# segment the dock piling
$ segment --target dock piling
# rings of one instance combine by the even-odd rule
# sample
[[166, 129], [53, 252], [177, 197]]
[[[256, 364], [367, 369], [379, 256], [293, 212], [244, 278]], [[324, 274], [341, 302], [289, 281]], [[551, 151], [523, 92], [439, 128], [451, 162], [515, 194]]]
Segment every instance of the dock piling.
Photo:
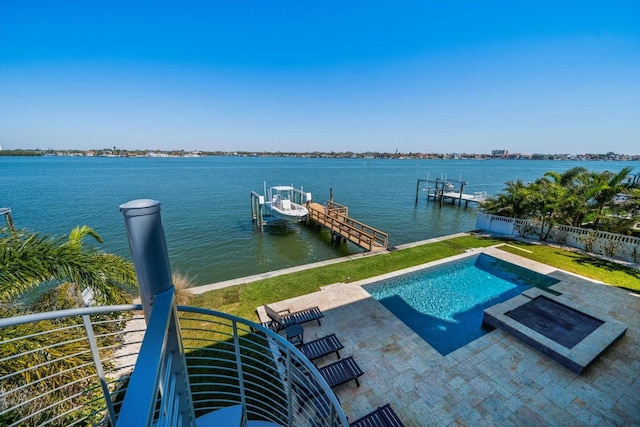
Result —
[[433, 191], [430, 185], [426, 187], [427, 193], [427, 204], [430, 199], [438, 202], [440, 207], [443, 206], [445, 199], [451, 199], [452, 204], [455, 205], [457, 200], [459, 208], [463, 200], [465, 201], [465, 208], [468, 207], [469, 202], [473, 202], [479, 204], [484, 202], [486, 198], [486, 192], [477, 192], [473, 194], [464, 194], [464, 188], [469, 183], [461, 179], [455, 180], [449, 180], [446, 178], [424, 179], [417, 179], [415, 204], [417, 207], [421, 186], [421, 184], [433, 184]]
[[263, 232], [264, 225], [263, 212], [263, 208], [265, 201], [263, 196], [259, 194], [254, 191], [251, 191], [251, 207], [252, 221], [254, 222], [261, 232]]
[[[329, 229], [331, 234], [331, 244], [337, 245], [349, 241], [368, 251], [374, 251], [388, 248], [388, 235], [348, 216], [348, 208], [330, 200], [324, 205], [314, 202], [308, 203], [309, 217], [312, 222], [316, 224], [318, 229], [323, 226]], [[333, 191], [331, 188], [331, 200], [333, 197]]]

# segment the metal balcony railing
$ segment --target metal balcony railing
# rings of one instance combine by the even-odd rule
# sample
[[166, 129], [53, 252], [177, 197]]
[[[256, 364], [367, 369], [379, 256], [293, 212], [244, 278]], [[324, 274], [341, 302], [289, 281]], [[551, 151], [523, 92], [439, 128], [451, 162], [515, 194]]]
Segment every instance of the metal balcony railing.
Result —
[[160, 217], [160, 203], [152, 200], [136, 200], [120, 206], [124, 216], [139, 287], [142, 305], [90, 307], [0, 319], [0, 426], [68, 426], [79, 425], [124, 427], [157, 426], [228, 426], [253, 427], [284, 426], [347, 426], [347, 421], [334, 394], [315, 367], [285, 339], [255, 323], [223, 313], [194, 307], [176, 307], [163, 229]]
[[[180, 372], [173, 361], [168, 370], [163, 369], [162, 356], [144, 352], [147, 342], [164, 341], [164, 325], [153, 316], [147, 328], [139, 305], [75, 309], [0, 319], [0, 425], [14, 426], [33, 425], [92, 425], [97, 426], [150, 425], [164, 419], [167, 425], [196, 425], [206, 425], [207, 418], [214, 421], [217, 410], [237, 406], [248, 426], [258, 420], [284, 426], [329, 426], [346, 425], [346, 420], [336, 398], [312, 364], [288, 342], [274, 332], [249, 321], [226, 314], [194, 307], [178, 307], [178, 314], [194, 419], [179, 420], [174, 406], [179, 399], [170, 391], [172, 380], [165, 378], [166, 372]], [[147, 381], [141, 381], [143, 392], [134, 377], [145, 370], [159, 373]], [[165, 303], [156, 301], [154, 313]]]

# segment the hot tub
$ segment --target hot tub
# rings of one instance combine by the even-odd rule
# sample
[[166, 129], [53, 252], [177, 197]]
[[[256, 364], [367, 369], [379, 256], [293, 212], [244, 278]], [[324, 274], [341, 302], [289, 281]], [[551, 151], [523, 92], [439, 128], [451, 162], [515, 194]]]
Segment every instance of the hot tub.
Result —
[[484, 310], [483, 325], [501, 329], [576, 373], [580, 374], [605, 351], [626, 333], [628, 327], [622, 323], [599, 314], [595, 314], [573, 304], [564, 298], [547, 293], [540, 289], [532, 288], [513, 298]]

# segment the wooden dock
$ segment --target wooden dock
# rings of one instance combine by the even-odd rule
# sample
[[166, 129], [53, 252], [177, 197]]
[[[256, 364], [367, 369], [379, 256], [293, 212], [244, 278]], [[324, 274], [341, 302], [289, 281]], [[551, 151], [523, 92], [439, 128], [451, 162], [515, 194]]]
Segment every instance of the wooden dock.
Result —
[[318, 224], [327, 228], [332, 232], [332, 240], [339, 239], [347, 240], [368, 251], [385, 250], [388, 246], [388, 234], [373, 228], [348, 216], [348, 207], [330, 201], [325, 205], [313, 202], [308, 203], [307, 207], [309, 211], [309, 218]]
[[[453, 205], [458, 201], [458, 206], [460, 206], [462, 201], [466, 202], [465, 203], [465, 208], [469, 202], [477, 203], [479, 204], [484, 202], [486, 198], [486, 192], [470, 194], [451, 192], [444, 192], [439, 196], [441, 200], [450, 199]], [[437, 196], [432, 195], [435, 201]]]
[[434, 179], [418, 179], [416, 189], [416, 197], [415, 202], [417, 207], [420, 191], [420, 187], [422, 183], [429, 185], [422, 190], [427, 192], [427, 202], [432, 199], [439, 202], [441, 207], [446, 199], [450, 199], [452, 204], [458, 203], [459, 207], [464, 200], [466, 208], [470, 202], [481, 204], [486, 200], [487, 192], [476, 192], [472, 194], [467, 194], [463, 192], [467, 182], [460, 180], [450, 180], [439, 178]]

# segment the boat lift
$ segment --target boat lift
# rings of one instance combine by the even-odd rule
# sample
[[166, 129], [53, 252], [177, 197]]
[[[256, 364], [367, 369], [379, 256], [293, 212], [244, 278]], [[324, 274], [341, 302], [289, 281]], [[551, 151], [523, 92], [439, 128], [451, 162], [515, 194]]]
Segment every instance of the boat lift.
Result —
[[[367, 225], [348, 216], [348, 208], [333, 201], [333, 189], [330, 190], [330, 200], [324, 205], [312, 201], [311, 193], [305, 193], [301, 186], [300, 190], [293, 188], [292, 202], [306, 205], [309, 212], [307, 225], [316, 225], [318, 230], [324, 225], [331, 233], [331, 244], [345, 243], [349, 241], [369, 252], [388, 249], [388, 234]], [[252, 220], [262, 233], [264, 229], [264, 204], [271, 202], [266, 200], [266, 196], [261, 195], [255, 191], [251, 191], [251, 202]], [[265, 195], [267, 195], [266, 184], [265, 185]]]
[[[271, 200], [266, 200], [267, 193], [266, 182], [264, 185], [264, 196], [254, 191], [250, 191], [251, 203], [251, 208], [252, 220], [260, 230], [262, 233], [264, 224], [266, 224], [265, 217], [270, 215], [264, 213], [264, 208], [266, 204], [271, 202]], [[302, 186], [299, 190], [291, 185], [292, 189], [292, 202], [302, 205], [310, 203], [312, 201], [312, 197], [311, 193], [304, 192]], [[271, 197], [271, 193], [267, 196]]]
[[457, 201], [460, 208], [462, 201], [465, 201], [465, 207], [468, 207], [468, 203], [472, 202], [480, 204], [486, 200], [487, 192], [475, 192], [472, 194], [464, 194], [464, 188], [469, 182], [461, 180], [461, 175], [458, 180], [449, 180], [445, 175], [439, 178], [431, 179], [427, 175], [427, 179], [417, 179], [415, 205], [417, 206], [422, 183], [428, 186], [422, 190], [427, 192], [427, 202], [431, 199], [438, 201], [441, 208], [445, 199], [451, 199], [453, 205]]

